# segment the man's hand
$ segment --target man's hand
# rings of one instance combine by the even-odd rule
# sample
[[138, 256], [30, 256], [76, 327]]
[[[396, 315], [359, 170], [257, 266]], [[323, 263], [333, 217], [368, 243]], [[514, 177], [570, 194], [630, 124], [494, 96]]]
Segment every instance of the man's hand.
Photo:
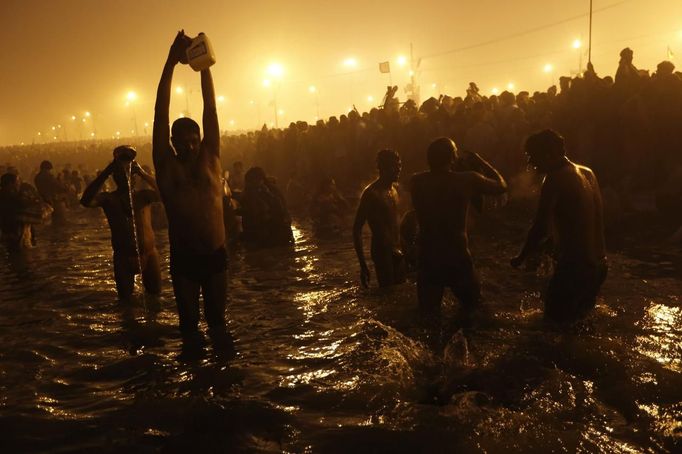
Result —
[[510, 265], [515, 268], [519, 268], [523, 263], [525, 258], [520, 255], [518, 255], [510, 260]]
[[361, 269], [360, 276], [361, 286], [364, 288], [369, 288], [370, 277], [370, 273], [368, 267], [365, 265], [361, 265]]
[[180, 30], [176, 36], [174, 41], [171, 46], [169, 53], [168, 61], [174, 64], [180, 63], [185, 64], [189, 63], [188, 62], [186, 52], [187, 47], [188, 47], [192, 40], [184, 34], [184, 30]]

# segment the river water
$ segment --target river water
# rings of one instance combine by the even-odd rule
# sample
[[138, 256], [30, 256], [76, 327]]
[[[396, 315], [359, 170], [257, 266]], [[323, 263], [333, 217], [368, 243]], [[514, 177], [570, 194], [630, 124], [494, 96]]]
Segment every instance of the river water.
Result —
[[358, 269], [349, 232], [334, 239], [315, 239], [306, 220], [295, 223], [296, 247], [232, 253], [228, 325], [236, 343], [234, 355], [207, 345], [183, 351], [168, 273], [166, 231], [157, 232], [164, 269], [164, 290], [160, 301], [140, 298], [126, 306], [116, 302], [108, 229], [103, 218], [84, 213], [65, 228], [47, 226], [37, 229], [38, 246], [20, 256], [0, 256], [0, 449], [4, 452], [134, 451], [208, 452], [673, 452], [680, 449], [682, 432], [682, 293], [679, 249], [624, 240], [610, 251], [610, 272], [594, 313], [587, 322], [565, 332], [542, 324], [540, 292], [548, 271], [516, 271], [507, 265], [523, 238], [530, 212], [519, 214], [514, 222], [502, 211], [477, 219], [471, 240], [489, 314], [471, 325], [462, 326], [453, 297], [448, 296], [440, 320], [423, 319], [417, 310], [414, 283], [407, 283], [388, 292], [358, 289]]

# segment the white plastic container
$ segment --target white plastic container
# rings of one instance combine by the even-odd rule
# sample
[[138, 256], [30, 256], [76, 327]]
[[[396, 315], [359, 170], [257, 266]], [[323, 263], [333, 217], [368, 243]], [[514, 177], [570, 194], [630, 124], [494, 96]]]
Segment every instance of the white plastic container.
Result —
[[188, 62], [192, 69], [196, 71], [201, 71], [207, 69], [216, 62], [216, 58], [209, 40], [204, 33], [200, 33], [197, 37], [193, 39], [191, 44], [187, 47], [186, 52]]

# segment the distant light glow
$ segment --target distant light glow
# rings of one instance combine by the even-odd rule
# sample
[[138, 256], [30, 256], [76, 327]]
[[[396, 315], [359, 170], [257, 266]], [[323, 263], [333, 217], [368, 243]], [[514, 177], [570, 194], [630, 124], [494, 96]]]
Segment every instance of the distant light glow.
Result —
[[581, 40], [577, 39], [575, 39], [572, 44], [572, 47], [575, 49], [579, 49], [582, 47], [582, 43]]
[[355, 57], [350, 57], [348, 58], [347, 58], [343, 61], [343, 65], [350, 68], [354, 68], [357, 67], [358, 63]]
[[367, 101], [370, 103], [372, 103], [374, 101], [374, 97], [370, 95], [370, 96], [367, 97]]
[[235, 120], [231, 119], [230, 121], [229, 119], [229, 124], [230, 126], [234, 126], [235, 124]]
[[120, 131], [117, 131], [116, 134], [116, 136], [120, 136]]
[[91, 115], [92, 114], [88, 111], [86, 111], [84, 115], [86, 116], [84, 117], [90, 117]]
[[57, 127], [53, 126], [50, 128], [54, 131], [56, 128]]
[[269, 87], [271, 85], [271, 81], [268, 79], [264, 79], [262, 83], [264, 87]]
[[149, 127], [149, 123], [147, 122], [145, 122], [144, 125], [145, 128]]
[[284, 68], [281, 64], [277, 63], [271, 63], [267, 68], [267, 73], [271, 76], [275, 78], [281, 78], [284, 74]]
[[410, 77], [414, 76], [415, 72], [413, 70], [409, 70], [409, 73], [408, 73]]
[[85, 123], [86, 122], [86, 118], [82, 118], [82, 122]]
[[126, 96], [126, 99], [131, 102], [135, 101], [137, 98], [137, 93], [134, 91], [129, 91]]
[[397, 62], [398, 66], [403, 67], [407, 64], [407, 57], [403, 56], [405, 55], [400, 55], [399, 57], [398, 55]]
[[499, 93], [499, 89], [497, 87], [493, 87], [495, 88], [492, 88], [491, 93], [494, 95], [498, 95]]
[[72, 115], [71, 118], [72, 121], [75, 121], [76, 120], [76, 116], [74, 115]]
[[511, 82], [507, 84], [507, 90], [512, 91], [515, 89], [515, 84]]
[[285, 111], [283, 109], [279, 109], [277, 113], [281, 116], [284, 115]]
[[435, 89], [437, 88], [437, 84], [436, 83], [432, 83], [431, 86], [434, 90]]
[[95, 136], [95, 133], [93, 132], [91, 132], [90, 136], [93, 137]]
[[312, 85], [311, 84], [308, 88], [308, 91], [311, 93], [315, 93], [317, 90], [316, 86]]
[[222, 95], [221, 95], [217, 97], [217, 101], [220, 103], [223, 103], [225, 101], [225, 97]]
[[553, 71], [554, 68], [552, 64], [548, 63], [544, 65], [543, 70], [545, 73], [549, 73]]

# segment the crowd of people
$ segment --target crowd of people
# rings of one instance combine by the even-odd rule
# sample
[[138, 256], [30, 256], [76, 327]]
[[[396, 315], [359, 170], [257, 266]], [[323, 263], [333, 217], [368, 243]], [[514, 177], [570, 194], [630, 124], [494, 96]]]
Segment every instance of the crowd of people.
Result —
[[[362, 113], [355, 110], [311, 125], [301, 120], [284, 128], [220, 135], [210, 70], [200, 71], [204, 104], [204, 133], [191, 119], [180, 119], [169, 126], [168, 112], [173, 66], [184, 63], [182, 50], [188, 39], [180, 34], [172, 46], [157, 92], [153, 140], [138, 138], [121, 149], [115, 141], [42, 144], [0, 149], [1, 174], [0, 221], [4, 242], [13, 248], [36, 244], [32, 226], [42, 222], [63, 223], [66, 212], [79, 204], [103, 207], [111, 226], [119, 296], [124, 297], [132, 293], [131, 277], [151, 266], [144, 285], [158, 294], [158, 256], [149, 246], [148, 225], [137, 224], [133, 229], [138, 243], [113, 239], [132, 234], [124, 218], [137, 219], [140, 195], [130, 195], [132, 174], [138, 175], [146, 189], [144, 207], [165, 205], [143, 216], [153, 225], [169, 225], [171, 272], [183, 331], [197, 330], [199, 290], [203, 292], [208, 323], [213, 328], [224, 326], [224, 296], [226, 289], [226, 244], [239, 241], [251, 246], [266, 247], [293, 243], [290, 213], [310, 216], [316, 232], [336, 234], [343, 226], [343, 217], [351, 211], [351, 204], [379, 168], [379, 178], [365, 189], [360, 199], [353, 231], [363, 284], [368, 284], [369, 274], [362, 249], [362, 225], [369, 223], [373, 233], [372, 254], [380, 286], [402, 281], [395, 255], [401, 241], [419, 236], [420, 258], [408, 256], [408, 264], [433, 262], [429, 272], [423, 265], [418, 279], [420, 299], [433, 306], [444, 286], [451, 286], [466, 305], [476, 306], [478, 285], [465, 242], [451, 245], [457, 260], [445, 263], [437, 226], [429, 222], [442, 207], [429, 205], [435, 187], [465, 196], [468, 203], [485, 194], [498, 194], [515, 189], [514, 182], [537, 150], [528, 148], [527, 138], [537, 131], [559, 131], [541, 143], [556, 154], [555, 168], [570, 168], [565, 179], [584, 181], [591, 189], [585, 200], [598, 188], [609, 218], [647, 204], [682, 224], [682, 131], [675, 126], [682, 123], [682, 75], [670, 61], [661, 62], [653, 73], [635, 68], [631, 49], [623, 49], [615, 78], [599, 76], [591, 63], [580, 77], [561, 77], [559, 88], [552, 86], [545, 92], [508, 92], [486, 97], [473, 82], [462, 97], [429, 98], [419, 106], [413, 99], [402, 103], [395, 97], [396, 87], [389, 87], [381, 106]], [[394, 184], [424, 169], [427, 148], [432, 172], [475, 174], [464, 183], [427, 175], [410, 181], [413, 209], [405, 215], [403, 225], [381, 225], [384, 216], [402, 217], [394, 195]], [[606, 273], [599, 266], [604, 251], [591, 243], [595, 274]], [[443, 222], [466, 233], [460, 214]], [[595, 172], [580, 170], [563, 153]], [[443, 264], [451, 273], [434, 278]], [[528, 245], [538, 239], [529, 235]], [[455, 204], [464, 202], [453, 195]], [[543, 173], [556, 170], [550, 165]]]

